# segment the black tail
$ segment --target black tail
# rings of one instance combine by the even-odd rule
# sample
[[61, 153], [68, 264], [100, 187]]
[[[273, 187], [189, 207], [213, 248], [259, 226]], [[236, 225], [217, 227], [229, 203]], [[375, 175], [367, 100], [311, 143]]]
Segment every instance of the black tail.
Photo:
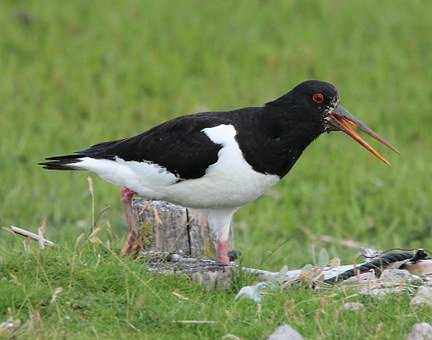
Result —
[[64, 156], [56, 156], [45, 158], [46, 162], [37, 163], [39, 164], [37, 165], [42, 165], [44, 169], [51, 170], [81, 170], [76, 168], [71, 165], [80, 161], [79, 159], [80, 155], [66, 155]]
[[78, 151], [74, 154], [70, 155], [55, 156], [46, 158], [46, 162], [37, 163], [43, 166], [44, 169], [53, 170], [81, 170], [74, 167], [73, 164], [79, 162], [80, 158], [87, 157], [98, 158], [113, 159], [116, 154], [115, 149], [113, 152], [109, 152], [111, 149], [126, 139], [121, 139], [123, 140], [118, 140], [105, 142], [94, 145], [84, 150]]

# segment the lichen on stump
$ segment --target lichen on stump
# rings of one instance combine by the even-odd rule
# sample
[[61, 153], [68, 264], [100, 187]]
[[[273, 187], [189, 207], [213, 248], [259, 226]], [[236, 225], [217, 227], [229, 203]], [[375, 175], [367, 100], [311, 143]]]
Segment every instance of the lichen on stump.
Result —
[[163, 201], [152, 200], [134, 199], [132, 205], [132, 212], [135, 218], [135, 224], [129, 234], [125, 245], [122, 251], [124, 255], [132, 255], [141, 252], [151, 251], [183, 254], [195, 258], [210, 258], [215, 256], [215, 238], [209, 227], [206, 214], [201, 211], [180, 206]]

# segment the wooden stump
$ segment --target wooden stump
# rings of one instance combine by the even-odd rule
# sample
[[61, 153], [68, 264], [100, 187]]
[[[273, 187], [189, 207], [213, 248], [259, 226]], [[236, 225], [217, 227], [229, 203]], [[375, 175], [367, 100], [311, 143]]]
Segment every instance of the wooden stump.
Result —
[[[135, 199], [132, 204], [132, 212], [134, 219], [133, 228], [129, 232], [126, 242], [122, 250], [123, 255], [140, 255], [148, 258], [149, 269], [155, 272], [185, 274], [194, 280], [199, 282], [209, 289], [225, 289], [230, 286], [232, 275], [231, 268], [208, 259], [215, 257], [215, 238], [209, 227], [207, 216], [200, 211], [183, 207], [163, 201]], [[231, 231], [230, 236], [230, 245], [233, 245]]]
[[[149, 251], [175, 253], [196, 258], [208, 257], [215, 257], [215, 238], [210, 229], [208, 223], [207, 216], [200, 211], [193, 209], [185, 208], [181, 206], [162, 201], [152, 200], [135, 199], [132, 204], [132, 211], [135, 218], [135, 225], [132, 231], [134, 245], [127, 244], [123, 247], [125, 255], [130, 255], [133, 253]], [[232, 234], [231, 232], [230, 244], [232, 247]], [[130, 244], [129, 236], [128, 241]]]

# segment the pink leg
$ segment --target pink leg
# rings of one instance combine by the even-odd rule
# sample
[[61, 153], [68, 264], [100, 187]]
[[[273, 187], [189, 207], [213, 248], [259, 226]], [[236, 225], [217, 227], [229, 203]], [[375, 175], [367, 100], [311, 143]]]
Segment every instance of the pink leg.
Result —
[[128, 227], [128, 231], [127, 240], [122, 249], [122, 255], [128, 255], [134, 253], [139, 250], [140, 246], [139, 241], [139, 236], [137, 228], [137, 224], [132, 209], [132, 205], [131, 205], [133, 197], [135, 194], [135, 192], [127, 188], [121, 188], [121, 200], [123, 204], [124, 208], [125, 216]]
[[216, 256], [218, 262], [225, 265], [229, 265], [230, 263], [229, 255], [228, 255], [230, 244], [230, 230], [231, 222], [233, 215], [238, 208], [229, 208], [227, 209], [209, 209], [207, 212], [208, 221], [210, 229], [215, 240]]
[[228, 257], [229, 245], [229, 241], [225, 240], [218, 240], [216, 244], [217, 261], [221, 263], [221, 264], [228, 265], [230, 264], [229, 255]]
[[135, 225], [135, 220], [132, 211], [132, 205], [131, 205], [133, 197], [136, 193], [127, 188], [122, 188], [121, 191], [121, 200], [123, 204], [125, 213], [126, 220], [129, 230]]

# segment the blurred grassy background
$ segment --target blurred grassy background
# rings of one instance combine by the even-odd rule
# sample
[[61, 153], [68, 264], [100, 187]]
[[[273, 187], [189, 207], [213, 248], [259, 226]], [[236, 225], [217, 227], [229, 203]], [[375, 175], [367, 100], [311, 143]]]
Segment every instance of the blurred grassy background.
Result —
[[[48, 222], [48, 237], [56, 241], [71, 242], [81, 233], [89, 230], [91, 211], [86, 175], [82, 173], [47, 173], [35, 164], [46, 156], [68, 153], [98, 142], [136, 134], [165, 120], [182, 114], [205, 110], [224, 110], [263, 103], [282, 94], [301, 81], [312, 78], [330, 81], [338, 86], [344, 106], [394, 143], [401, 151], [400, 158], [385, 151], [394, 166], [386, 167], [345, 137], [337, 134], [323, 136], [307, 150], [287, 178], [265, 197], [243, 208], [236, 216], [236, 246], [244, 253], [246, 263], [255, 265], [265, 261], [268, 268], [312, 262], [311, 238], [304, 233], [305, 228], [315, 235], [327, 234], [339, 239], [353, 239], [382, 249], [396, 247], [432, 247], [430, 235], [432, 224], [430, 173], [432, 142], [431, 87], [432, 71], [432, 1], [252, 1], [70, 1], [5, 1], [0, 2], [0, 40], [0, 224], [35, 228], [46, 217]], [[106, 217], [121, 235], [124, 227], [117, 189], [99, 180], [95, 180], [97, 209], [112, 206]], [[324, 245], [332, 255], [338, 255], [346, 261], [354, 258], [354, 252], [334, 245]], [[11, 244], [11, 238], [1, 233], [3, 247]]]

